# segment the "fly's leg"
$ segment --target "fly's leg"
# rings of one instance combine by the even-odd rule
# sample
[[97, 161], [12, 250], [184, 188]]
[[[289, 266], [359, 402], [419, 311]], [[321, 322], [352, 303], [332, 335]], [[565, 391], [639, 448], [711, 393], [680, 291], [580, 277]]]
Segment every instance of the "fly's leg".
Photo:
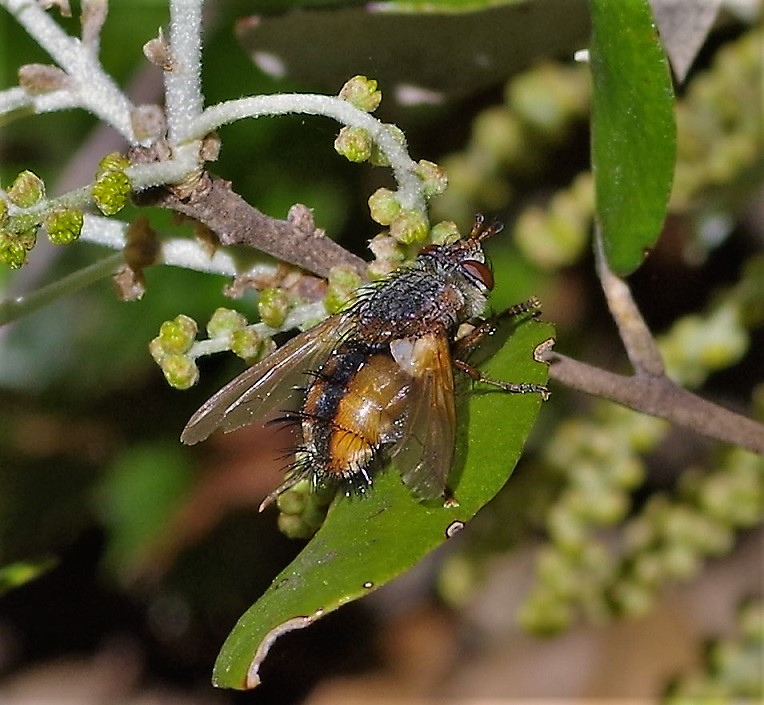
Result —
[[453, 363], [455, 367], [466, 374], [474, 381], [488, 384], [509, 393], [539, 393], [544, 401], [549, 398], [549, 392], [546, 386], [530, 383], [514, 383], [494, 379], [486, 376], [463, 359], [476, 349], [480, 343], [485, 337], [494, 333], [502, 321], [511, 318], [530, 313], [534, 316], [539, 315], [541, 307], [537, 298], [533, 297], [528, 300], [512, 306], [480, 323], [470, 332], [455, 343], [453, 351]]

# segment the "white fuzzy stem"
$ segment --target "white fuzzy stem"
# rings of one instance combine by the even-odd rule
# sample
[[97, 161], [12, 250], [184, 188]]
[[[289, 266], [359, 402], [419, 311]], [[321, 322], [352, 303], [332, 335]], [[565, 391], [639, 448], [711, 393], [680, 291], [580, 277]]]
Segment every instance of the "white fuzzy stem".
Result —
[[179, 145], [188, 140], [188, 133], [192, 122], [201, 114], [203, 107], [203, 95], [201, 89], [201, 26], [202, 0], [171, 0], [170, 5], [171, 22], [170, 29], [171, 66], [165, 73], [165, 79], [168, 137], [171, 144]]
[[313, 94], [276, 94], [250, 97], [220, 103], [206, 109], [191, 125], [187, 138], [199, 139], [223, 125], [245, 118], [291, 114], [309, 114], [330, 117], [344, 125], [360, 127], [368, 131], [381, 150], [388, 158], [399, 188], [398, 195], [401, 205], [405, 208], [413, 208], [425, 212], [426, 206], [421, 181], [415, 172], [417, 165], [408, 154], [407, 150], [393, 135], [386, 125], [348, 102], [337, 97]]
[[104, 71], [97, 57], [78, 39], [67, 35], [56, 21], [35, 2], [28, 0], [0, 0], [0, 5], [6, 8], [35, 40], [68, 75], [73, 84], [72, 89], [64, 89], [73, 95], [67, 107], [77, 105], [89, 111], [114, 128], [131, 144], [137, 144], [133, 131], [130, 117], [134, 106], [116, 84]]

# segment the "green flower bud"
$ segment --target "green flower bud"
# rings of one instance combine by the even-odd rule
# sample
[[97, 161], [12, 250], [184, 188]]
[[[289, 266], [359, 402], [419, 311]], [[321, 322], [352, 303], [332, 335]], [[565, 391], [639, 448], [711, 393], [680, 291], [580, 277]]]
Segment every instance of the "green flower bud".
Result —
[[118, 152], [113, 152], [104, 156], [99, 162], [98, 169], [96, 173], [96, 179], [109, 172], [114, 171], [123, 171], [130, 166], [129, 158]]
[[403, 210], [393, 220], [390, 225], [390, 235], [403, 244], [407, 245], [424, 242], [428, 236], [429, 230], [429, 225], [425, 215], [419, 211], [411, 210]]
[[131, 188], [129, 180], [123, 171], [107, 171], [98, 177], [91, 189], [91, 193], [95, 201], [96, 205], [103, 214], [108, 216], [113, 215], [120, 211], [127, 203]]
[[529, 632], [540, 635], [551, 635], [559, 633], [569, 627], [573, 621], [573, 612], [569, 604], [562, 600], [555, 594], [548, 590], [540, 589], [533, 593], [523, 604], [518, 615], [518, 620], [522, 628]]
[[180, 354], [188, 352], [194, 343], [198, 330], [197, 324], [195, 320], [185, 315], [181, 314], [172, 320], [163, 322], [160, 328], [159, 338], [164, 351], [169, 354]]
[[15, 238], [6, 234], [0, 235], [0, 261], [12, 269], [17, 269], [23, 266], [26, 262], [26, 257], [27, 249]]
[[167, 352], [164, 348], [160, 336], [153, 338], [149, 344], [149, 352], [156, 363], [161, 366], [162, 362], [167, 355]]
[[632, 617], [638, 617], [647, 614], [653, 606], [654, 600], [654, 594], [652, 590], [640, 583], [624, 580], [614, 586], [612, 593], [613, 599], [620, 613]]
[[457, 225], [452, 221], [440, 221], [431, 228], [430, 237], [434, 244], [443, 245], [452, 244], [460, 239], [460, 235]]
[[370, 281], [377, 281], [385, 278], [398, 268], [398, 265], [389, 260], [374, 260], [367, 265], [366, 274]]
[[34, 205], [45, 197], [45, 188], [44, 183], [39, 177], [29, 170], [25, 170], [18, 175], [7, 192], [9, 198], [17, 207], [26, 208]]
[[0, 224], [3, 224], [7, 220], [8, 214], [8, 206], [4, 198], [0, 198]]
[[261, 321], [265, 323], [272, 328], [278, 329], [282, 326], [291, 307], [290, 301], [288, 296], [283, 290], [276, 288], [271, 288], [261, 291], [258, 302], [258, 309]]
[[355, 292], [362, 282], [360, 276], [354, 269], [340, 266], [332, 268], [329, 273], [327, 293], [324, 298], [324, 305], [327, 311], [331, 314], [339, 312], [354, 298]]
[[[390, 167], [390, 162], [386, 154], [381, 150], [376, 142], [374, 142], [369, 160], [372, 165], [382, 167]], [[389, 132], [404, 148], [407, 143], [405, 134], [397, 125], [391, 124], [384, 125]]]
[[400, 205], [397, 199], [396, 193], [386, 188], [379, 188], [369, 197], [368, 202], [371, 216], [374, 221], [385, 226], [389, 225], [392, 221], [399, 213], [401, 209]]
[[424, 196], [428, 199], [441, 194], [445, 191], [448, 185], [448, 180], [446, 172], [444, 168], [433, 162], [425, 160], [420, 160], [417, 165], [416, 174], [423, 183]]
[[69, 244], [78, 239], [81, 233], [84, 221], [84, 216], [82, 211], [78, 209], [68, 208], [63, 209], [59, 209], [48, 215], [44, 223], [50, 242], [56, 245], [64, 245]]
[[402, 245], [388, 234], [383, 232], [375, 236], [369, 243], [369, 247], [376, 259], [393, 263], [396, 266], [404, 262], [406, 254]]
[[247, 325], [247, 320], [245, 316], [237, 311], [222, 307], [220, 307], [215, 310], [208, 323], [206, 329], [210, 338], [218, 338], [230, 335], [234, 331], [243, 328]]
[[254, 362], [259, 358], [263, 350], [263, 340], [254, 328], [241, 328], [231, 332], [231, 350], [238, 356], [248, 362]]
[[294, 539], [310, 539], [315, 533], [315, 529], [304, 522], [300, 515], [282, 514], [278, 515], [277, 524], [279, 531], [289, 538]]
[[345, 83], [339, 93], [340, 98], [350, 103], [361, 110], [370, 113], [374, 111], [380, 104], [382, 97], [381, 91], [377, 90], [377, 81], [361, 75], [356, 75]]
[[310, 482], [306, 480], [302, 480], [290, 488], [279, 495], [276, 500], [276, 504], [280, 512], [287, 515], [299, 515], [304, 512], [309, 500], [310, 488]]
[[338, 154], [343, 156], [352, 162], [359, 163], [367, 161], [370, 157], [372, 153], [373, 140], [368, 131], [363, 128], [351, 126], [346, 126], [341, 129], [334, 143], [334, 147]]
[[186, 355], [180, 354], [167, 354], [161, 361], [160, 366], [168, 383], [174, 388], [182, 390], [188, 389], [198, 381], [199, 375], [199, 371], [195, 361]]

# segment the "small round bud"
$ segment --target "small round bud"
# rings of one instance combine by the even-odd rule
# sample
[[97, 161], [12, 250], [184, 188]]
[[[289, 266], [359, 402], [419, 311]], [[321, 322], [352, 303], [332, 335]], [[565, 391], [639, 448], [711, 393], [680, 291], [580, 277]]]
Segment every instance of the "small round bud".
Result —
[[162, 346], [166, 353], [171, 354], [180, 354], [188, 352], [194, 343], [198, 329], [197, 325], [195, 320], [185, 315], [181, 314], [172, 320], [163, 322], [160, 328], [159, 338]]
[[404, 262], [406, 255], [404, 248], [400, 243], [385, 232], [375, 236], [369, 243], [369, 247], [377, 260], [381, 260], [393, 263], [396, 267]]
[[182, 390], [187, 389], [194, 385], [198, 381], [199, 375], [199, 371], [195, 361], [186, 355], [180, 354], [167, 354], [162, 360], [160, 364], [161, 368], [168, 383], [174, 388]]
[[291, 307], [289, 297], [283, 290], [276, 288], [271, 288], [261, 291], [258, 302], [258, 309], [261, 321], [265, 323], [272, 328], [277, 329], [282, 326]]
[[162, 362], [167, 355], [167, 351], [163, 347], [161, 338], [158, 336], [153, 338], [149, 344], [149, 352], [156, 363], [161, 366]]
[[247, 320], [245, 316], [237, 311], [219, 306], [215, 311], [211, 317], [206, 327], [209, 338], [217, 338], [230, 335], [234, 331], [244, 328], [247, 324]]
[[129, 159], [124, 155], [118, 152], [113, 152], [106, 155], [99, 161], [98, 168], [96, 172], [96, 178], [98, 178], [104, 174], [111, 171], [124, 171], [130, 164]]
[[64, 245], [69, 244], [78, 239], [81, 233], [84, 221], [84, 216], [82, 211], [78, 209], [68, 208], [63, 209], [59, 209], [48, 215], [44, 222], [44, 226], [46, 230], [51, 243], [57, 245]]
[[423, 242], [427, 238], [429, 231], [429, 225], [424, 214], [419, 211], [409, 210], [405, 210], [400, 212], [393, 220], [390, 225], [390, 235], [399, 242], [408, 245]]
[[329, 273], [327, 293], [324, 298], [324, 306], [329, 313], [332, 314], [339, 312], [353, 299], [355, 291], [361, 284], [361, 279], [358, 273], [354, 269], [340, 266], [332, 268]]
[[448, 185], [448, 179], [444, 168], [433, 162], [425, 160], [420, 160], [417, 165], [416, 174], [423, 183], [424, 196], [428, 199], [441, 194], [445, 191]]
[[373, 220], [381, 225], [386, 226], [390, 225], [392, 221], [399, 213], [401, 209], [400, 204], [395, 193], [389, 189], [385, 188], [379, 188], [369, 197], [368, 202], [371, 216]]
[[260, 356], [263, 350], [263, 342], [261, 336], [252, 328], [241, 328], [231, 332], [231, 344], [230, 349], [238, 356], [248, 362], [256, 361]]
[[632, 617], [638, 617], [647, 614], [653, 606], [654, 602], [654, 591], [640, 583], [631, 581], [624, 580], [614, 586], [612, 597], [620, 613]]
[[29, 170], [25, 170], [18, 175], [10, 187], [7, 192], [8, 197], [17, 207], [26, 208], [34, 205], [45, 197], [45, 188], [44, 183], [39, 177]]
[[276, 504], [280, 512], [287, 515], [298, 515], [303, 513], [308, 502], [309, 497], [310, 485], [308, 481], [302, 480], [279, 495], [276, 500]]
[[131, 189], [129, 179], [122, 171], [107, 171], [97, 178], [91, 189], [91, 193], [98, 209], [105, 215], [110, 216], [116, 214], [126, 205]]
[[6, 234], [0, 234], [0, 261], [11, 269], [17, 269], [23, 266], [26, 262], [26, 255], [27, 251], [25, 247], [15, 238]]
[[460, 239], [460, 235], [457, 225], [452, 221], [440, 221], [431, 228], [430, 237], [434, 244], [443, 245], [452, 244], [456, 242]]
[[361, 110], [371, 113], [379, 106], [382, 98], [382, 93], [377, 88], [377, 81], [362, 75], [356, 75], [345, 83], [339, 93], [340, 98], [350, 103]]
[[302, 520], [304, 519], [299, 515], [285, 514], [278, 514], [277, 524], [279, 531], [289, 538], [294, 539], [310, 539], [316, 531]]
[[346, 126], [341, 129], [334, 143], [334, 147], [337, 152], [352, 162], [360, 163], [368, 160], [372, 153], [373, 140], [367, 130], [363, 128], [351, 126]]

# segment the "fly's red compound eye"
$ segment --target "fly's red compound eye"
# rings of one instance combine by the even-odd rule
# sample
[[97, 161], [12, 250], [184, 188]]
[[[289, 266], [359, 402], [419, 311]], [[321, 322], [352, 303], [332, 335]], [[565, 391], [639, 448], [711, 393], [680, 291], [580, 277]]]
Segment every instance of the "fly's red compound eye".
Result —
[[492, 290], [494, 286], [494, 280], [492, 272], [486, 264], [475, 260], [467, 260], [461, 264], [462, 269], [468, 276], [484, 286], [487, 290]]

